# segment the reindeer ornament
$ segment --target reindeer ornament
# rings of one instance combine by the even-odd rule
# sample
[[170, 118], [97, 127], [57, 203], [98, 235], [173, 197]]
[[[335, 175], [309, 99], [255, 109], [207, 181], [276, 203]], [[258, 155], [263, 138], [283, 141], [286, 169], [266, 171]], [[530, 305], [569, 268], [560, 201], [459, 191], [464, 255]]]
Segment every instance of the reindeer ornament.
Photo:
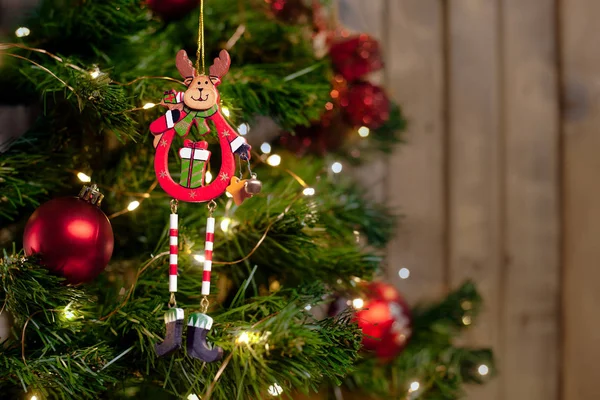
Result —
[[[154, 146], [156, 150], [154, 165], [159, 184], [173, 199], [171, 203], [169, 289], [171, 296], [165, 319], [167, 334], [164, 341], [155, 347], [159, 356], [167, 355], [181, 347], [184, 321], [184, 310], [176, 307], [178, 248], [178, 229], [177, 200], [192, 203], [209, 202], [209, 215], [207, 223], [202, 288], [202, 312], [191, 314], [188, 319], [187, 352], [189, 356], [210, 362], [221, 359], [223, 352], [219, 347], [211, 347], [207, 342], [206, 336], [214, 321], [206, 314], [210, 289], [210, 280], [215, 221], [211, 214], [217, 204], [212, 201], [227, 191], [232, 194], [235, 202], [239, 205], [245, 199], [260, 191], [261, 184], [253, 173], [250, 180], [243, 180], [235, 176], [235, 155], [249, 163], [251, 149], [242, 136], [238, 135], [221, 114], [219, 93], [217, 88], [230, 66], [230, 57], [226, 50], [222, 50], [209, 69], [209, 75], [198, 74], [184, 50], [180, 50], [176, 57], [176, 65], [187, 87], [186, 92], [166, 91], [161, 103], [169, 111], [150, 124], [150, 132], [155, 135]], [[195, 124], [201, 136], [210, 132], [207, 120], [213, 121], [221, 150], [221, 166], [218, 176], [209, 184], [205, 185], [206, 166], [211, 155], [206, 141], [195, 142], [186, 138]], [[173, 181], [168, 168], [168, 157], [175, 134], [184, 139], [184, 147], [178, 151], [182, 162], [180, 182]]]
[[[169, 109], [164, 115], [150, 124], [150, 131], [155, 136], [154, 145], [156, 152], [154, 165], [159, 184], [169, 195], [178, 200], [188, 202], [206, 202], [221, 196], [227, 189], [235, 172], [234, 153], [247, 162], [250, 158], [250, 147], [246, 142], [227, 122], [221, 113], [219, 93], [217, 87], [221, 82], [221, 78], [228, 72], [230, 65], [230, 57], [226, 50], [222, 50], [209, 69], [210, 75], [198, 75], [184, 50], [179, 50], [176, 59], [176, 65], [188, 89], [184, 92], [170, 91], [166, 92], [161, 104]], [[219, 174], [210, 185], [204, 186], [206, 167], [211, 154], [207, 149], [208, 144], [204, 141], [196, 142], [189, 140], [184, 141], [184, 146], [179, 153], [183, 161], [181, 178], [178, 184], [173, 180], [168, 169], [168, 156], [175, 134], [185, 138], [189, 133], [193, 125], [197, 125], [200, 135], [205, 135], [210, 131], [206, 120], [210, 120], [214, 123], [218, 135], [222, 158]]]

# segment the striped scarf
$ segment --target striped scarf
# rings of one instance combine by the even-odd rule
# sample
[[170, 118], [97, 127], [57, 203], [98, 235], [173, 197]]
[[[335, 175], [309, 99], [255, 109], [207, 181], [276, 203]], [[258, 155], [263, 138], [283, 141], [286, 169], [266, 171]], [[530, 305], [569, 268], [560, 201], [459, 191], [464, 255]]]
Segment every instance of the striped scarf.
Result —
[[186, 106], [184, 106], [184, 112], [186, 112], [186, 116], [175, 124], [174, 128], [179, 136], [184, 136], [188, 134], [191, 127], [195, 122], [197, 126], [200, 135], [203, 135], [210, 131], [205, 119], [210, 116], [214, 115], [218, 110], [218, 105], [216, 104], [208, 110], [193, 110]]

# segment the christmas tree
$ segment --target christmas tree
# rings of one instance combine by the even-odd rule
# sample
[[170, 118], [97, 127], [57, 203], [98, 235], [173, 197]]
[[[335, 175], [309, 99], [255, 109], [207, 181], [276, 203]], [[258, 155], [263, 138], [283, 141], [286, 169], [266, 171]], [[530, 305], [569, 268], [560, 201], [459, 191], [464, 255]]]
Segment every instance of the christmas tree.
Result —
[[26, 133], [18, 137], [5, 126], [0, 150], [0, 215], [2, 238], [0, 309], [0, 388], [3, 398], [119, 398], [250, 399], [286, 396], [299, 392], [341, 396], [344, 390], [386, 398], [455, 399], [462, 395], [465, 383], [482, 383], [494, 371], [491, 351], [458, 347], [452, 340], [473, 321], [482, 304], [474, 284], [467, 282], [437, 303], [410, 308], [392, 286], [376, 281], [385, 246], [393, 234], [397, 213], [373, 202], [346, 171], [373, 157], [388, 153], [400, 141], [405, 122], [399, 107], [365, 77], [383, 66], [377, 42], [364, 34], [348, 33], [336, 21], [331, 2], [288, 0], [147, 0], [78, 1], [44, 0], [0, 46], [1, 67], [0, 82], [7, 104], [26, 104], [40, 113]]

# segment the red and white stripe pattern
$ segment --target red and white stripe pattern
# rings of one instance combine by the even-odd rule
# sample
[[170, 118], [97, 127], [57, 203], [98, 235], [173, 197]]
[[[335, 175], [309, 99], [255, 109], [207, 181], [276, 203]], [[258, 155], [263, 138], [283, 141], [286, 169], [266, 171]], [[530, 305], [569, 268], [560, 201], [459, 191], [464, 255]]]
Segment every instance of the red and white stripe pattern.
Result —
[[170, 254], [169, 261], [170, 265], [169, 272], [169, 292], [177, 292], [177, 285], [178, 263], [178, 214], [172, 213], [170, 216], [170, 227], [169, 234]]
[[207, 220], [206, 239], [205, 244], [205, 258], [203, 268], [203, 273], [202, 290], [201, 288], [202, 295], [207, 296], [210, 294], [210, 281], [212, 266], [213, 246], [214, 238], [215, 222], [215, 218], [211, 217], [208, 217]]

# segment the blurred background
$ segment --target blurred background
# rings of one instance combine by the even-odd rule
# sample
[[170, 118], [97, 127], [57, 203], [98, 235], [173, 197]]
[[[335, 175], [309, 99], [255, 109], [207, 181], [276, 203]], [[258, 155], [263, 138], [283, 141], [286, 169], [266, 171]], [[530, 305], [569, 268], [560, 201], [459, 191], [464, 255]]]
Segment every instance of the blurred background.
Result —
[[[600, 190], [597, 177], [600, 170], [600, 57], [596, 42], [600, 34], [600, 2], [593, 0], [341, 0], [340, 17], [349, 28], [370, 33], [384, 45], [386, 69], [376, 78], [402, 106], [410, 122], [406, 142], [389, 161], [378, 161], [356, 172], [375, 199], [386, 202], [404, 213], [397, 236], [388, 249], [387, 276], [412, 303], [439, 297], [468, 277], [476, 281], [487, 303], [478, 325], [466, 334], [465, 344], [493, 347], [498, 361], [499, 377], [470, 391], [470, 400], [590, 400], [600, 398], [596, 368], [600, 355], [600, 272], [598, 268], [600, 223]], [[4, 34], [13, 30], [18, 17], [36, 4], [36, 0], [0, 0], [0, 28]], [[0, 126], [9, 126], [15, 136], [24, 130], [32, 112], [23, 107], [0, 107]]]

